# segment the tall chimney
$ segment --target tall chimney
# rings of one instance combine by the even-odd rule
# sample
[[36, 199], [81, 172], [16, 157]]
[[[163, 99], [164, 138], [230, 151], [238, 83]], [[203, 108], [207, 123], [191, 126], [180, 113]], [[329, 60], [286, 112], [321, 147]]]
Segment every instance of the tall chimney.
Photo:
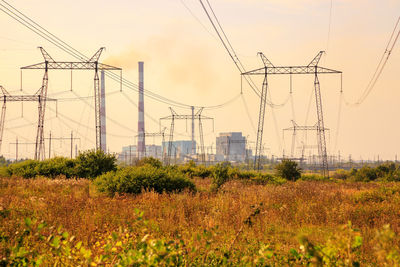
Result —
[[144, 62], [139, 62], [139, 86], [138, 117], [138, 145], [137, 143], [138, 158], [140, 159], [145, 156], [145, 132], [144, 111]]
[[103, 69], [101, 72], [101, 90], [100, 94], [101, 98], [100, 105], [100, 118], [101, 138], [101, 142], [100, 146], [102, 151], [106, 152], [106, 147], [107, 149], [106, 142], [106, 112], [105, 93], [105, 74]]

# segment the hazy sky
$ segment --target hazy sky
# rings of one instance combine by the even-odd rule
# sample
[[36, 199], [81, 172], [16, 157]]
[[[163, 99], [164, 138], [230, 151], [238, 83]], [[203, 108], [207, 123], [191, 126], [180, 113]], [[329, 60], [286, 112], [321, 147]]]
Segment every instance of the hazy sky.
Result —
[[[102, 45], [107, 48], [102, 57], [103, 62], [122, 67], [124, 77], [137, 83], [137, 61], [145, 60], [145, 88], [168, 98], [191, 105], [202, 106], [216, 105], [230, 100], [240, 93], [240, 75], [216, 36], [197, 0], [168, 0], [62, 1], [29, 1], [15, 0], [12, 4], [21, 11], [89, 57]], [[260, 50], [276, 65], [307, 65], [320, 50], [328, 51], [321, 61], [322, 66], [343, 71], [344, 97], [350, 102], [356, 101], [367, 85], [383, 52], [400, 12], [400, 2], [393, 0], [332, 0], [331, 26], [329, 31], [330, 0], [210, 0], [216, 13], [239, 57], [248, 70], [261, 67], [262, 63], [256, 55]], [[326, 127], [331, 129], [328, 138], [329, 153], [352, 154], [354, 159], [371, 159], [379, 154], [381, 158], [393, 159], [400, 150], [398, 118], [400, 93], [399, 87], [400, 51], [396, 46], [387, 65], [375, 88], [361, 106], [353, 107], [343, 104], [339, 123], [340, 76], [320, 77]], [[37, 46], [43, 46], [57, 60], [72, 60], [70, 56], [62, 52], [4, 14], [0, 12], [0, 84], [10, 91], [20, 89], [20, 67], [43, 61]], [[315, 99], [310, 98], [313, 88], [313, 77], [293, 77], [293, 112], [290, 100], [284, 107], [273, 110], [267, 106], [264, 141], [269, 153], [279, 155], [290, 150], [291, 133], [283, 134], [282, 129], [291, 126], [291, 120], [295, 119], [299, 125], [315, 125]], [[244, 86], [242, 97], [222, 109], [204, 111], [204, 115], [215, 118], [215, 132], [209, 122], [203, 122], [206, 145], [215, 145], [215, 137], [219, 132], [242, 131], [251, 141], [255, 141], [259, 101], [248, 86]], [[107, 92], [117, 92], [107, 97], [108, 122], [107, 122], [109, 151], [119, 152], [122, 146], [133, 142], [137, 127], [137, 109], [125, 96], [137, 103], [137, 93], [126, 88], [121, 95], [118, 83], [107, 80]], [[81, 138], [81, 149], [94, 147], [94, 110], [82, 101], [59, 101], [58, 106], [58, 119], [55, 114], [56, 104], [49, 104], [46, 116], [45, 135], [51, 130], [55, 137], [68, 137], [72, 131]], [[23, 119], [20, 103], [9, 103], [2, 152], [9, 157], [15, 157], [15, 146], [9, 145], [19, 136], [20, 142], [33, 142], [36, 134], [37, 104], [24, 104]], [[67, 92], [70, 88], [70, 72], [50, 72], [49, 95], [55, 97], [70, 98], [93, 95], [93, 72], [76, 72], [73, 77], [73, 92]], [[168, 106], [145, 97], [146, 132], [159, 131], [158, 118], [169, 115]], [[289, 93], [289, 77], [270, 77], [270, 92], [273, 103], [285, 102]], [[42, 71], [24, 72], [23, 79], [24, 92], [34, 93], [41, 85]], [[190, 139], [189, 122], [178, 122], [175, 128], [179, 135], [175, 139]], [[69, 142], [54, 142], [54, 153], [68, 155]], [[32, 156], [33, 146], [27, 145], [20, 148], [22, 156]], [[315, 145], [315, 134], [309, 132], [307, 145]], [[189, 110], [175, 109], [179, 113], [189, 114]], [[298, 145], [305, 141], [299, 133]], [[262, 79], [254, 78], [260, 88]], [[243, 98], [244, 97], [251, 119], [247, 114]], [[94, 101], [89, 98], [85, 101], [92, 106]], [[149, 138], [146, 143], [160, 142]]]

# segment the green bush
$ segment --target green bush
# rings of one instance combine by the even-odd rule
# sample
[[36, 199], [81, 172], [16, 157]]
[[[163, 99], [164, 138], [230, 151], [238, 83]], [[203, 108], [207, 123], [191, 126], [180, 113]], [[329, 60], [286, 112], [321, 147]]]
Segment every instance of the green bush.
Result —
[[238, 170], [233, 172], [234, 177], [238, 179], [247, 179], [245, 180], [253, 179], [259, 176], [259, 175], [260, 174], [255, 171], [240, 171]]
[[6, 174], [9, 176], [17, 176], [25, 178], [33, 178], [37, 176], [44, 176], [50, 178], [54, 178], [63, 174], [67, 178], [75, 177], [86, 178], [94, 178], [109, 171], [116, 170], [116, 159], [114, 155], [108, 155], [101, 151], [91, 151], [80, 153], [76, 160], [62, 157], [58, 157], [42, 161], [32, 160], [27, 160], [11, 164], [6, 169]]
[[342, 180], [346, 180], [350, 175], [349, 171], [348, 171], [341, 169], [337, 169], [333, 175], [332, 176], [333, 178]]
[[298, 166], [297, 162], [291, 160], [285, 159], [282, 162], [275, 166], [276, 175], [283, 178], [288, 180], [295, 181], [301, 177], [301, 170]]
[[271, 184], [280, 185], [286, 183], [287, 181], [286, 179], [281, 177], [266, 173], [258, 173], [256, 177], [252, 178], [251, 180], [256, 182], [256, 183], [265, 185], [266, 184]]
[[111, 195], [118, 193], [123, 193], [138, 194], [145, 190], [153, 190], [159, 193], [181, 191], [185, 189], [195, 190], [195, 185], [182, 174], [180, 172], [172, 171], [167, 168], [159, 168], [149, 165], [137, 167], [128, 167], [106, 173], [96, 178], [95, 183], [100, 192], [105, 192]]
[[75, 160], [62, 157], [58, 157], [54, 158], [38, 162], [35, 168], [36, 174], [42, 176], [48, 177], [50, 178], [54, 178], [58, 176], [63, 175], [67, 178], [76, 177], [76, 173], [75, 166], [76, 163]]
[[10, 176], [17, 176], [25, 178], [33, 178], [37, 176], [38, 175], [37, 170], [36, 168], [39, 163], [39, 161], [33, 160], [27, 160], [21, 162], [15, 163], [8, 166], [7, 171]]
[[219, 163], [215, 165], [213, 169], [212, 182], [212, 189], [215, 191], [217, 191], [223, 184], [227, 182], [229, 178], [229, 174], [230, 164], [226, 162], [222, 162], [224, 163]]
[[147, 157], [138, 161], [136, 165], [139, 166], [150, 165], [157, 168], [161, 168], [163, 165], [161, 161], [155, 158], [151, 157]]
[[300, 178], [297, 180], [306, 181], [325, 181], [330, 180], [322, 176], [317, 174], [313, 174], [309, 173], [310, 174], [302, 174]]
[[207, 167], [202, 165], [198, 165], [198, 167], [193, 160], [192, 160], [187, 163], [181, 166], [179, 166], [179, 170], [190, 178], [196, 177], [203, 178], [207, 178], [212, 176], [212, 167]]
[[107, 154], [101, 150], [90, 150], [85, 152], [80, 153], [76, 159], [76, 173], [78, 177], [83, 178], [94, 178], [107, 172], [116, 170], [116, 159], [115, 155]]

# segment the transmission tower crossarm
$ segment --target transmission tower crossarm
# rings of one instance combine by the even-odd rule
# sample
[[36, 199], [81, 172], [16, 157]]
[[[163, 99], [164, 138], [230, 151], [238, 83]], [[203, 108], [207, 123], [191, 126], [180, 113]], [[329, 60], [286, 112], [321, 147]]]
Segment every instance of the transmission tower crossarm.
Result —
[[43, 47], [38, 47], [41, 52], [43, 57], [46, 63], [47, 62], [55, 62], [54, 60], [47, 52]]
[[[41, 46], [40, 49], [45, 61], [40, 63], [22, 67], [21, 70], [34, 69], [45, 69], [45, 75], [43, 79], [43, 83], [41, 88], [38, 92], [39, 97], [39, 113], [39, 117], [38, 134], [43, 135], [43, 125], [44, 115], [47, 98], [48, 74], [48, 70], [71, 70], [71, 76], [72, 74], [72, 70], [94, 70], [95, 73], [94, 78], [94, 87], [95, 109], [95, 120], [96, 142], [96, 149], [101, 150], [102, 129], [101, 124], [101, 101], [100, 84], [98, 72], [102, 70], [117, 70], [121, 71], [123, 69], [105, 64], [103, 64], [98, 62], [104, 47], [101, 48], [88, 60], [81, 59], [81, 61], [55, 61]], [[37, 137], [37, 142], [42, 143], [42, 137]], [[39, 144], [36, 149], [37, 150], [44, 146], [44, 144]], [[38, 158], [41, 152], [37, 152], [34, 158]], [[72, 83], [72, 75], [71, 77], [71, 85]], [[122, 82], [121, 87], [122, 89]]]
[[[98, 70], [122, 70], [121, 68], [97, 62], [82, 62], [62, 61], [58, 61], [56, 62], [48, 62], [47, 68], [53, 70], [91, 70], [96, 69], [96, 64]], [[46, 67], [45, 61], [40, 63], [34, 64], [22, 67], [21, 68], [22, 70], [33, 69], [45, 69]]]
[[0, 87], [2, 94], [6, 96], [10, 96], [9, 92], [2, 86], [0, 84]]
[[100, 58], [101, 54], [105, 48], [106, 47], [102, 47], [87, 61], [90, 62], [98, 62], [99, 58]]
[[268, 75], [273, 75], [288, 74], [292, 75], [303, 74], [308, 74], [313, 75], [317, 71], [318, 74], [339, 74], [343, 72], [336, 70], [318, 66], [278, 66], [276, 67], [260, 68], [243, 73], [241, 74], [244, 75], [265, 75], [266, 70]]
[[[8, 102], [26, 102], [39, 101], [40, 96], [38, 95], [2, 95], [4, 96], [0, 96], [0, 102], [1, 100], [5, 100]], [[46, 101], [51, 101], [56, 102], [59, 100], [52, 98], [48, 98], [47, 96]], [[41, 98], [42, 101], [45, 98]]]
[[310, 63], [308, 66], [309, 67], [313, 67], [318, 66], [318, 64], [322, 56], [325, 52], [326, 51], [320, 51], [317, 55]]
[[271, 62], [262, 52], [258, 52], [257, 54], [261, 57], [261, 59], [263, 62], [265, 67], [270, 68], [272, 67], [273, 68], [274, 66]]

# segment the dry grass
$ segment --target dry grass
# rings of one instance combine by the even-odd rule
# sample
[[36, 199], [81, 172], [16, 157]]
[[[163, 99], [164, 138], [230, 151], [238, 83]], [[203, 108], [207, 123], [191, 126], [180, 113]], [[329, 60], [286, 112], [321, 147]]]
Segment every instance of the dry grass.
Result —
[[[152, 230], [155, 236], [175, 239], [180, 238], [196, 247], [204, 247], [204, 239], [197, 240], [197, 235], [204, 236], [204, 229], [212, 233], [207, 239], [212, 240], [211, 246], [230, 248], [236, 235], [240, 233], [233, 245], [234, 249], [250, 253], [257, 248], [257, 244], [264, 243], [272, 244], [277, 250], [286, 251], [293, 247], [298, 248], [298, 235], [306, 235], [311, 240], [319, 243], [323, 242], [343, 225], [350, 221], [360, 230], [364, 239], [362, 250], [364, 261], [374, 261], [371, 257], [374, 245], [372, 241], [377, 229], [389, 223], [396, 234], [400, 232], [400, 184], [308, 182], [287, 183], [281, 186], [244, 184], [238, 181], [232, 181], [224, 185], [221, 191], [214, 193], [208, 191], [210, 180], [196, 179], [197, 193], [186, 192], [179, 194], [159, 194], [151, 192], [145, 192], [137, 196], [118, 196], [111, 198], [98, 193], [89, 180], [64, 180], [0, 178], [0, 210], [4, 216], [0, 220], [0, 230], [11, 237], [23, 225], [23, 218], [34, 217], [55, 226], [62, 225], [67, 231], [86, 243], [89, 248], [97, 241], [98, 233], [109, 233], [121, 227], [126, 227], [136, 218], [134, 207], [144, 212], [144, 218], [153, 223]], [[262, 211], [252, 218], [252, 225], [247, 225], [243, 223], [253, 212], [256, 206]]]

